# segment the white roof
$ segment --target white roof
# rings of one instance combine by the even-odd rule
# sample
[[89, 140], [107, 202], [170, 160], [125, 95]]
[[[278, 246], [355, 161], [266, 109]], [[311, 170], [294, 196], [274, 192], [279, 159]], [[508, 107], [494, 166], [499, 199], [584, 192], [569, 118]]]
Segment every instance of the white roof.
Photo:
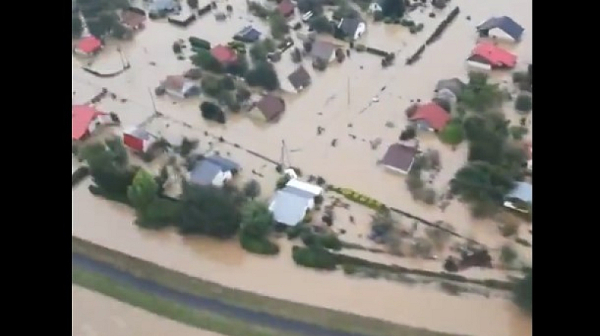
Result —
[[322, 188], [316, 185], [312, 184], [296, 179], [290, 179], [287, 183], [286, 185], [291, 187], [305, 191], [310, 193], [316, 196], [321, 194], [323, 192]]

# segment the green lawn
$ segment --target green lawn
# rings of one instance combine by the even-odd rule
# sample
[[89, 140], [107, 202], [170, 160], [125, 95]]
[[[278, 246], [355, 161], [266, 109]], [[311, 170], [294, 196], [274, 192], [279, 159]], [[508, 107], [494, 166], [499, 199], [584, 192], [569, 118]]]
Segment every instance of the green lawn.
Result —
[[131, 305], [170, 319], [186, 324], [225, 335], [232, 336], [300, 336], [299, 334], [295, 334], [251, 324], [243, 321], [204, 310], [193, 309], [169, 300], [163, 299], [138, 290], [128, 285], [121, 284], [105, 276], [73, 267], [72, 270], [72, 282], [77, 285], [100, 293]]
[[214, 298], [229, 304], [270, 314], [322, 326], [331, 329], [370, 336], [452, 336], [449, 334], [399, 325], [376, 319], [348, 313], [271, 298], [248, 292], [226, 287], [200, 279], [191, 277], [181, 273], [105, 248], [77, 238], [73, 236], [72, 243], [72, 251], [96, 260], [107, 263], [118, 269], [123, 270], [137, 277], [147, 279], [173, 289], [198, 296]]

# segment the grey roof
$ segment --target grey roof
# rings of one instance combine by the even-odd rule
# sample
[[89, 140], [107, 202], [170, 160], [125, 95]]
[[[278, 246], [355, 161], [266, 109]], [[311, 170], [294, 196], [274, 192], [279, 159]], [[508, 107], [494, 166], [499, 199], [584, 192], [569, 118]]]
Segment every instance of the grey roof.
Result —
[[458, 97], [462, 91], [463, 91], [466, 86], [466, 84], [459, 79], [457, 78], [452, 78], [450, 79], [444, 79], [437, 82], [436, 86], [435, 91], [440, 91], [438, 90], [446, 89], [450, 91], [456, 95]]
[[271, 211], [276, 222], [290, 226], [294, 226], [302, 221], [306, 213], [310, 199], [288, 191], [282, 190], [278, 191], [273, 199]]
[[171, 10], [176, 8], [177, 7], [177, 3], [173, 0], [154, 0], [150, 6], [150, 10], [152, 11]]
[[311, 55], [313, 58], [319, 58], [327, 62], [330, 60], [333, 53], [336, 47], [336, 46], [329, 42], [318, 40], [316, 40], [313, 44], [312, 46]]
[[215, 155], [202, 160], [195, 165], [193, 169], [190, 173], [190, 181], [197, 184], [202, 185], [210, 185], [213, 181], [216, 176], [221, 172], [229, 171], [241, 168], [238, 164], [232, 161], [222, 157]]
[[361, 19], [357, 18], [343, 18], [338, 26], [338, 27], [344, 34], [353, 38], [359, 25], [362, 21]]
[[477, 31], [486, 31], [495, 28], [499, 28], [514, 39], [518, 41], [524, 32], [524, 28], [517, 23], [511, 18], [507, 16], [503, 16], [501, 17], [493, 17], [484, 22], [477, 27]]
[[311, 81], [311, 78], [309, 74], [306, 69], [302, 66], [301, 66], [288, 76], [288, 79], [292, 85], [293, 85], [296, 90], [299, 90], [306, 87], [310, 85]]
[[532, 186], [530, 183], [524, 182], [516, 182], [513, 190], [507, 194], [505, 198], [513, 198], [518, 199], [524, 202], [531, 203], [532, 201]]

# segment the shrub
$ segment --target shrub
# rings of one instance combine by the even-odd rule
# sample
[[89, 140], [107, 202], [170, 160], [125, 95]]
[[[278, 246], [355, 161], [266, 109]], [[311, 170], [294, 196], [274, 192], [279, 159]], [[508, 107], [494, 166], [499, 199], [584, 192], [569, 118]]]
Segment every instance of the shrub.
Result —
[[287, 234], [288, 239], [294, 239], [301, 236], [302, 235], [306, 232], [310, 232], [310, 230], [307, 226], [302, 224], [298, 224], [298, 225], [291, 227], [288, 228], [286, 232]]
[[418, 104], [412, 104], [412, 105], [408, 107], [405, 111], [407, 118], [411, 118], [416, 112], [419, 106]]
[[515, 140], [520, 140], [528, 133], [528, 129], [526, 127], [522, 126], [511, 126], [509, 129], [510, 133]]
[[518, 254], [517, 253], [512, 247], [508, 245], [504, 245], [501, 249], [500, 258], [501, 261], [504, 265], [509, 266], [518, 258]]
[[339, 239], [335, 234], [325, 234], [327, 235], [322, 235], [317, 238], [318, 242], [324, 247], [330, 249], [338, 251], [342, 249], [342, 243]]
[[362, 52], [366, 51], [366, 46], [362, 44], [357, 44], [356, 43], [355, 48], [357, 52]]
[[442, 142], [452, 145], [457, 145], [462, 142], [464, 138], [464, 134], [463, 129], [461, 124], [457, 122], [449, 122], [442, 130], [439, 135]]
[[240, 234], [240, 243], [243, 249], [249, 252], [257, 254], [268, 255], [274, 255], [278, 254], [280, 250], [278, 245], [265, 238], [259, 239], [246, 234]]
[[[342, 267], [345, 274], [350, 275], [355, 274], [357, 271], [357, 267], [351, 264], [343, 264]], [[379, 13], [381, 12], [377, 12], [375, 13]]]
[[234, 90], [235, 88], [235, 84], [232, 78], [228, 76], [225, 76], [219, 80], [219, 86], [221, 90]]
[[384, 19], [384, 15], [382, 11], [375, 11], [373, 15], [373, 19], [375, 22], [379, 22], [383, 20]]
[[295, 263], [302, 266], [307, 267], [319, 269], [330, 270], [335, 270], [337, 266], [336, 258], [329, 252], [325, 249], [320, 247], [306, 247], [294, 246], [292, 250], [292, 256]]
[[222, 111], [220, 107], [213, 103], [209, 102], [203, 102], [200, 106], [201, 114], [202, 112], [202, 117], [205, 119], [214, 121], [223, 124], [225, 124], [226, 120], [224, 112]]
[[402, 141], [404, 141], [412, 139], [416, 136], [416, 131], [414, 127], [411, 127], [409, 126], [401, 132], [399, 139]]
[[211, 50], [211, 43], [207, 41], [193, 36], [188, 39], [192, 48], [201, 49]]
[[514, 72], [512, 75], [513, 84], [514, 83], [520, 83], [528, 81], [528, 74], [525, 72]]
[[528, 112], [532, 110], [532, 98], [530, 95], [524, 94], [519, 94], [516, 99], [515, 102], [515, 108], [517, 111], [524, 112]]
[[276, 185], [276, 189], [280, 189], [284, 188], [290, 179], [291, 178], [287, 175], [283, 175], [277, 180]]
[[174, 53], [177, 54], [181, 53], [182, 49], [181, 45], [178, 42], [174, 42], [172, 48]]
[[314, 201], [315, 205], [319, 205], [322, 204], [324, 199], [322, 195], [318, 195], [314, 197]]
[[181, 213], [181, 203], [169, 199], [161, 198], [156, 198], [152, 204], [145, 209], [143, 213], [138, 214], [136, 224], [142, 227], [147, 228], [156, 229], [161, 228], [178, 223]]
[[436, 193], [434, 189], [428, 188], [423, 190], [422, 199], [426, 204], [432, 205], [435, 203], [436, 199]]
[[73, 187], [83, 180], [85, 177], [89, 176], [90, 172], [89, 168], [84, 166], [82, 166], [77, 169], [72, 175], [72, 185]]
[[221, 92], [222, 91], [222, 87], [220, 81], [213, 77], [207, 76], [201, 79], [201, 86], [203, 91], [205, 94], [213, 97], [217, 97]]

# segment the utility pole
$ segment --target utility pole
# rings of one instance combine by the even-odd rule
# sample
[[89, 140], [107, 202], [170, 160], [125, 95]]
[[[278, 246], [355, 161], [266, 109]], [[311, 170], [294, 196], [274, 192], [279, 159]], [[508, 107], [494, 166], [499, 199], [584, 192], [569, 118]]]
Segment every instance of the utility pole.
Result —
[[347, 102], [349, 108], [350, 105], [350, 77], [348, 77], [347, 84]]
[[[280, 158], [280, 165], [282, 166], [282, 170], [284, 170], [289, 167], [291, 167], [291, 163], [289, 158], [289, 154], [285, 141], [286, 140], [282, 140], [282, 144]], [[287, 158], [287, 166], [286, 163], [286, 156]]]
[[150, 97], [154, 112], [154, 114], [157, 114], [158, 111], [157, 110], [155, 102], [154, 97], [150, 88], [149, 86], [148, 88], [148, 92], [150, 96]]

